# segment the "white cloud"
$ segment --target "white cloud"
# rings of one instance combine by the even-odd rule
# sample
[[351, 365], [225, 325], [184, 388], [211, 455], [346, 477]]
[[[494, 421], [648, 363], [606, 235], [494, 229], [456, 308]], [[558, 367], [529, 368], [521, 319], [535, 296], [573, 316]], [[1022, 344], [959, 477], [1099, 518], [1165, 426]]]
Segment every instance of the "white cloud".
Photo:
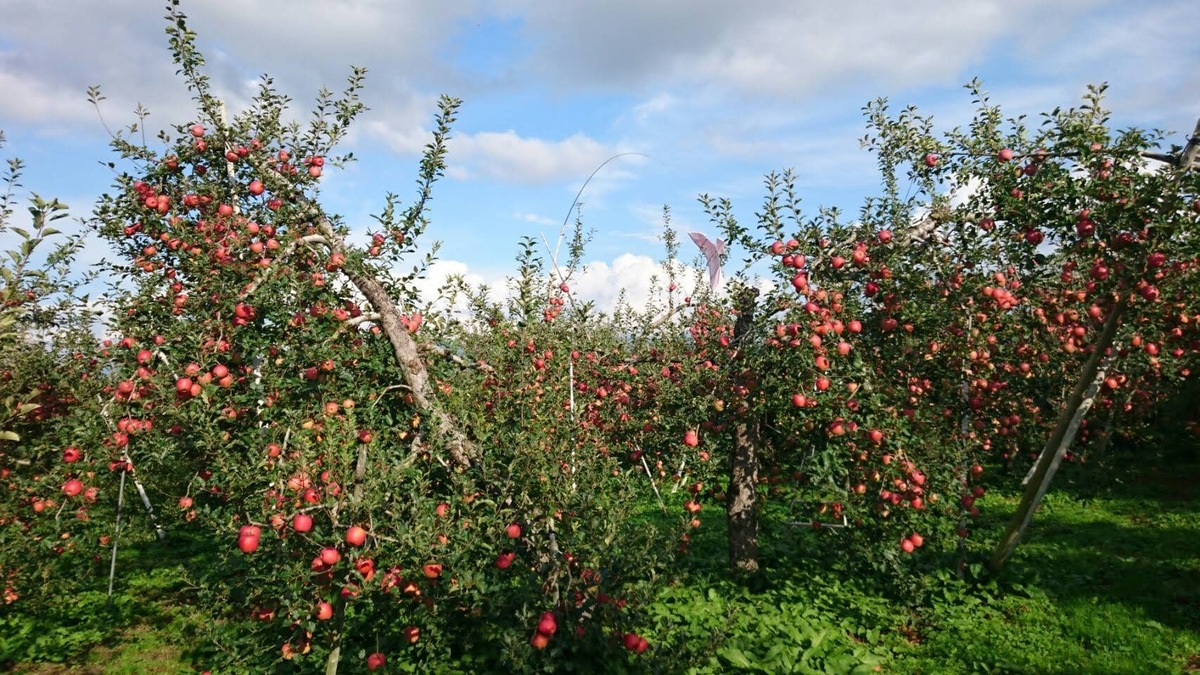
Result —
[[[476, 10], [476, 2], [429, 3], [418, 0], [349, 0], [333, 3], [310, 0], [249, 0], [237, 3], [186, 2], [183, 8], [208, 60], [206, 69], [217, 94], [235, 105], [245, 100], [260, 73], [271, 73], [281, 90], [302, 102], [310, 101], [321, 85], [339, 92], [352, 64], [368, 67], [373, 100], [404, 100], [412, 79], [436, 78], [450, 71], [434, 55], [453, 30], [455, 20]], [[99, 83], [110, 100], [109, 107], [124, 118], [140, 100], [165, 122], [192, 108], [192, 103], [169, 58], [161, 3], [149, 5], [143, 0], [62, 0], [52, 3], [0, 0], [0, 78], [5, 94], [0, 100], [0, 117], [41, 122], [79, 122], [87, 110], [84, 93], [87, 87]]]
[[388, 148], [396, 154], [405, 155], [420, 153], [429, 139], [428, 131], [419, 125], [402, 127], [377, 120], [373, 120], [365, 125], [368, 133], [381, 139]]
[[556, 141], [519, 136], [514, 130], [501, 132], [485, 132], [455, 136], [448, 142], [451, 165], [459, 168], [461, 176], [475, 177], [480, 176], [501, 181], [531, 184], [562, 181], [588, 175], [609, 158], [622, 150], [603, 144], [581, 133]]
[[990, 0], [966, 3], [948, 3], [932, 0], [898, 3], [875, 0], [834, 3], [801, 3], [790, 0], [749, 0], [739, 3], [674, 0], [593, 0], [547, 5], [529, 0], [510, 0], [496, 4], [523, 15], [530, 36], [537, 36], [542, 47], [530, 56], [527, 67], [553, 75], [565, 85], [628, 87], [674, 79], [703, 87], [710, 86], [793, 97], [810, 93], [821, 87], [864, 82], [895, 84], [938, 83], [959, 77], [964, 68], [981, 60], [998, 41], [1015, 35], [1031, 22], [1060, 26], [1089, 0], [1064, 3], [1041, 0]]
[[518, 212], [513, 214], [513, 217], [524, 222], [548, 226], [553, 225], [558, 225], [558, 222], [550, 218], [534, 213], [522, 213]]
[[[425, 276], [415, 282], [421, 298], [428, 302], [433, 303], [438, 299], [440, 291], [452, 277], [459, 277], [469, 288], [474, 289], [483, 284], [490, 286], [498, 286], [499, 277], [488, 278], [477, 272], [471, 270], [466, 263], [453, 260], [438, 260], [429, 266]], [[498, 299], [502, 296], [493, 288], [493, 299]]]
[[633, 108], [633, 113], [634, 117], [639, 123], [643, 123], [670, 110], [678, 105], [679, 101], [676, 97], [666, 93], [661, 93], [640, 103]]
[[[570, 282], [571, 289], [582, 301], [594, 301], [598, 310], [611, 313], [623, 297], [627, 306], [639, 311], [643, 310], [653, 302], [661, 306], [666, 303], [668, 291], [668, 270], [662, 263], [644, 255], [623, 254], [611, 261], [595, 261], [588, 263], [579, 275]], [[677, 302], [696, 291], [696, 276], [693, 271], [678, 266], [676, 270], [678, 287], [674, 293]]]
[[388, 100], [381, 106], [366, 113], [362, 129], [365, 137], [378, 139], [395, 154], [408, 156], [421, 154], [425, 146], [431, 139], [431, 133], [428, 127], [432, 122], [437, 110], [437, 100], [435, 96], [421, 94], [411, 89], [406, 89], [401, 96]]
[[1071, 93], [1079, 95], [1085, 83], [1114, 82], [1108, 105], [1137, 115], [1142, 126], [1160, 125], [1177, 132], [1190, 132], [1200, 104], [1200, 46], [1195, 39], [1196, 5], [1192, 0], [1161, 0], [1153, 3], [1120, 3], [1112, 11], [1089, 16], [1075, 26], [1075, 33], [1086, 37], [1068, 49], [1055, 49], [1056, 39], [1046, 40], [1048, 32], [1042, 27], [1023, 36], [1022, 48], [1041, 63], [1047, 72], [1067, 73], [1078, 82], [1079, 90]]
[[[623, 254], [610, 261], [593, 261], [588, 263], [568, 281], [573, 296], [577, 301], [594, 303], [597, 310], [607, 313], [613, 312], [622, 296], [627, 306], [639, 311], [655, 303], [659, 306], [665, 306], [668, 294], [668, 271], [664, 264], [648, 256]], [[422, 298], [425, 302], [435, 302], [439, 290], [451, 276], [461, 276], [472, 290], [485, 283], [489, 289], [489, 300], [502, 303], [511, 293], [508, 275], [500, 272], [481, 272], [460, 261], [450, 260], [439, 260], [430, 267], [425, 278], [416, 282]], [[676, 262], [677, 287], [673, 294], [677, 303], [697, 292], [698, 277], [695, 270]], [[461, 303], [456, 309], [463, 310]]]
[[35, 122], [58, 119], [78, 122], [85, 118], [95, 119], [81, 90], [74, 90], [63, 84], [38, 78], [28, 73], [14, 72], [8, 69], [6, 54], [0, 52], [0, 91], [5, 92], [0, 98], [0, 117], [26, 122]]

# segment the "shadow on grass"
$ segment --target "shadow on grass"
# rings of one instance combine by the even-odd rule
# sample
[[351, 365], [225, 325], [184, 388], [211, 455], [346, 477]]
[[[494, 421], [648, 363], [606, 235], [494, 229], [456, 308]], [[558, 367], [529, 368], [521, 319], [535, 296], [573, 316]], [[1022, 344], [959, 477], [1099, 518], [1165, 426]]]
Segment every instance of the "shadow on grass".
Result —
[[[1138, 498], [1160, 502], [1165, 507], [1177, 506], [1182, 502], [1193, 502], [1200, 497], [1200, 460], [1175, 461], [1163, 456], [1176, 454], [1124, 448], [1104, 455], [1085, 465], [1068, 465], [1061, 467], [1049, 489], [1084, 500], [1099, 498], [1122, 500]], [[1189, 450], [1188, 457], [1200, 453]]]
[[[1108, 511], [1093, 520], [1088, 520], [1089, 508], [1086, 504], [1054, 509], [1061, 514], [1045, 515], [1035, 521], [1034, 528], [1012, 561], [1006, 578], [1025, 578], [1048, 594], [1064, 602], [1084, 602], [1106, 600], [1141, 609], [1146, 618], [1171, 627], [1200, 632], [1200, 521], [1193, 510], [1189, 524], [1164, 525], [1161, 521], [1183, 521], [1184, 515], [1159, 514], [1157, 522], [1147, 515], [1132, 514], [1127, 517], [1134, 521], [1127, 525], [1119, 522], [1121, 515]], [[1153, 502], [1140, 502], [1150, 507]]]
[[[112, 597], [107, 594], [110, 560], [107, 554], [88, 560], [64, 557], [52, 579], [63, 579], [27, 610], [21, 604], [0, 616], [0, 670], [16, 665], [34, 672], [55, 672], [54, 667], [82, 668], [79, 672], [151, 672], [131, 666], [134, 670], [119, 670], [111, 655], [121, 650], [132, 652], [136, 661], [144, 660], [149, 652], [166, 650], [176, 654], [184, 644], [172, 644], [171, 638], [181, 619], [189, 620], [197, 601], [185, 580], [185, 571], [204, 565], [212, 545], [189, 533], [172, 531], [162, 542], [155, 539], [148, 527], [140, 528], [135, 525], [123, 531], [117, 557]], [[154, 642], [166, 639], [162, 646]]]

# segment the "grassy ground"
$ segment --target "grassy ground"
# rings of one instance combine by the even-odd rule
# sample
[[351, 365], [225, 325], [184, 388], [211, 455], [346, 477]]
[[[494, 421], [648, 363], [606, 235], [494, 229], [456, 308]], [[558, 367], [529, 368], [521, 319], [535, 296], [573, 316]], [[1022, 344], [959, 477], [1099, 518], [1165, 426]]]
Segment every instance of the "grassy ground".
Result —
[[[660, 672], [871, 673], [1095, 673], [1109, 675], [1200, 672], [1200, 491], [1195, 486], [1200, 466], [1144, 473], [1107, 473], [1100, 467], [1085, 475], [1067, 473], [1037, 515], [1032, 532], [1000, 579], [990, 579], [977, 570], [967, 584], [935, 566], [914, 591], [919, 601], [907, 602], [877, 580], [848, 577], [813, 548], [811, 531], [777, 535], [765, 554], [773, 565], [765, 586], [754, 593], [723, 579], [724, 549], [716, 516], [697, 540], [685, 583], [664, 590], [657, 602], [647, 607], [648, 623], [643, 632], [655, 645], [654, 669]], [[21, 673], [156, 673], [197, 672], [190, 659], [200, 615], [175, 599], [185, 594], [176, 566], [189, 564], [185, 551], [165, 566], [151, 547], [130, 550], [130, 562], [122, 567], [126, 586], [111, 608], [100, 592], [79, 597], [62, 613], [0, 624], [0, 646], [40, 639], [46, 644], [35, 654], [77, 653], [66, 665], [24, 662], [14, 666]], [[1017, 500], [989, 495], [975, 546], [981, 551], [998, 536]]]
[[1038, 515], [1034, 530], [1011, 564], [1012, 574], [1003, 580], [1006, 592], [982, 606], [965, 603], [943, 603], [931, 608], [921, 643], [894, 663], [896, 672], [933, 673], [1180, 673], [1200, 669], [1200, 513], [1194, 501], [1130, 496], [1078, 500], [1061, 494], [1051, 495]]

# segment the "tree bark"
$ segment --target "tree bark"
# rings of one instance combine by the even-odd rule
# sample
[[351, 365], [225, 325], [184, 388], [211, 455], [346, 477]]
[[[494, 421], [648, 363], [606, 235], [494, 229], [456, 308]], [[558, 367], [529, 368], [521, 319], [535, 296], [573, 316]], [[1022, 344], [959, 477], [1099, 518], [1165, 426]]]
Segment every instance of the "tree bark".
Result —
[[[753, 576], [760, 572], [758, 543], [757, 490], [759, 465], [758, 453], [761, 442], [759, 423], [758, 419], [741, 419], [734, 426], [733, 446], [727, 494], [728, 547], [731, 571], [736, 575]], [[734, 367], [740, 359], [741, 345], [751, 331], [758, 289], [748, 288], [742, 291], [738, 298], [739, 313], [734, 332], [734, 345], [738, 349], [729, 367]]]
[[753, 575], [759, 572], [757, 500], [759, 428], [756, 421], [740, 421], [734, 427], [734, 451], [730, 471], [730, 481], [727, 500], [728, 545], [731, 570], [736, 574]]
[[326, 662], [325, 675], [336, 675], [339, 667], [340, 659], [341, 641], [339, 636], [329, 653]]
[[[454, 462], [465, 468], [470, 467], [477, 450], [457, 423], [436, 404], [427, 369], [419, 353], [418, 345], [401, 322], [399, 309], [379, 281], [372, 277], [347, 271], [347, 275], [353, 285], [362, 293], [379, 317], [379, 325], [392, 347], [402, 378], [418, 409], [431, 418], [435, 431], [445, 441], [449, 453]], [[326, 219], [320, 222], [320, 230], [331, 250], [345, 254], [348, 247]]]

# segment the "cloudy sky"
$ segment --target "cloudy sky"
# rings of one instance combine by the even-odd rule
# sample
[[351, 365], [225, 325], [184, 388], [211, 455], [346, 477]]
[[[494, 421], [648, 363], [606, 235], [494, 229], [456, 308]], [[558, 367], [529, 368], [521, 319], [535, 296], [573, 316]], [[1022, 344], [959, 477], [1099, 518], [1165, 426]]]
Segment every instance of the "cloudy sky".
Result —
[[[638, 153], [608, 163], [582, 194], [584, 221], [595, 230], [590, 273], [575, 286], [604, 301], [620, 282], [640, 288], [660, 255], [661, 210], [670, 205], [678, 228], [712, 231], [695, 199], [700, 192], [733, 199], [749, 220], [760, 198], [763, 173], [794, 167], [806, 206], [837, 205], [852, 210], [877, 187], [873, 159], [857, 145], [864, 129], [861, 107], [875, 97], [887, 97], [896, 108], [914, 103], [946, 129], [967, 121], [972, 109], [962, 85], [977, 75], [1010, 116], [1074, 105], [1089, 83], [1108, 82], [1115, 125], [1165, 129], [1180, 143], [1200, 113], [1200, 47], [1195, 0], [975, 0], [971, 1], [665, 0], [184, 0], [218, 91], [236, 108], [245, 102], [264, 72], [294, 98], [299, 114], [322, 84], [339, 90], [352, 64], [368, 68], [365, 114], [347, 146], [361, 161], [324, 179], [327, 205], [364, 229], [388, 190], [411, 196], [416, 166], [440, 93], [464, 99], [451, 148], [449, 176], [436, 190], [430, 235], [445, 242], [439, 272], [466, 271], [475, 279], [496, 281], [511, 272], [520, 235], [554, 239], [584, 178], [617, 153]], [[27, 188], [66, 200], [80, 216], [111, 182], [106, 131], [84, 95], [89, 84], [103, 86], [105, 121], [112, 127], [127, 125], [138, 102], [150, 108], [152, 127], [191, 120], [191, 106], [167, 52], [162, 5], [154, 0], [0, 0], [0, 125], [10, 141], [0, 155], [25, 159]]]

